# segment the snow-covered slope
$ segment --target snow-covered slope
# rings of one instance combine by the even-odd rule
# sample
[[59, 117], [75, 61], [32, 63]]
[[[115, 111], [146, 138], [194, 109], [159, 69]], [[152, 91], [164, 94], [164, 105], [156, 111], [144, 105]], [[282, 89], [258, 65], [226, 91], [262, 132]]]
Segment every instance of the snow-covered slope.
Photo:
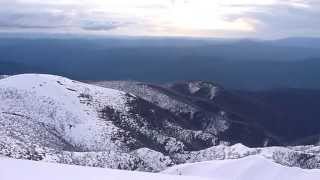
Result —
[[[71, 148], [78, 149], [78, 151], [89, 150], [94, 151], [98, 151], [102, 149], [114, 148], [112, 143], [105, 135], [111, 135], [118, 129], [111, 123], [99, 119], [99, 115], [95, 108], [107, 106], [120, 111], [126, 111], [126, 102], [130, 97], [124, 93], [116, 90], [108, 89], [104, 89], [72, 81], [68, 79], [55, 76], [43, 75], [36, 75], [26, 74], [7, 78], [0, 81], [0, 96], [1, 102], [0, 106], [2, 118], [11, 120], [9, 123], [17, 122], [11, 126], [17, 126], [22, 125], [21, 121], [23, 121], [24, 128], [31, 128], [35, 131], [40, 130], [40, 127], [43, 126], [57, 135], [61, 136], [65, 140], [53, 139], [46, 137], [41, 137], [41, 139], [34, 137], [30, 137], [28, 141], [55, 148], [61, 147], [62, 149]], [[102, 126], [105, 122], [108, 126]], [[30, 126], [39, 126], [39, 128], [32, 127]], [[25, 134], [28, 137], [31, 133]]]
[[172, 163], [163, 155], [151, 150], [142, 149], [137, 153], [131, 154], [131, 150], [136, 150], [144, 146], [140, 146], [136, 137], [125, 130], [110, 117], [116, 114], [129, 124], [142, 117], [135, 113], [129, 104], [138, 99], [134, 96], [117, 90], [103, 88], [74, 81], [62, 77], [47, 75], [24, 74], [10, 77], [0, 80], [0, 153], [11, 157], [74, 164], [126, 169], [157, 170], [158, 167], [150, 166], [146, 166], [145, 163], [139, 156], [144, 157], [145, 155], [155, 153], [161, 166], [166, 166]]
[[139, 82], [125, 81], [102, 81], [100, 82], [90, 82], [93, 84], [103, 87], [117, 89], [125, 92], [134, 94], [151, 103], [155, 104], [161, 108], [171, 112], [171, 113], [187, 122], [192, 128], [204, 131], [215, 135], [220, 138], [216, 138], [217, 143], [229, 143], [234, 144], [240, 142], [251, 147], [257, 147], [275, 145], [279, 145], [275, 138], [254, 124], [258, 122], [251, 122], [244, 118], [239, 117], [237, 113], [226, 111], [226, 108], [218, 106], [215, 102], [215, 98], [225, 93], [222, 88], [212, 83], [199, 81], [194, 81], [182, 83], [177, 83], [166, 85], [158, 85]]
[[202, 177], [213, 179], [243, 180], [283, 180], [287, 179], [294, 180], [316, 180], [320, 179], [320, 170], [308, 170], [292, 167], [286, 167], [275, 163], [259, 155], [249, 156], [244, 158], [233, 160], [220, 160], [203, 162], [190, 164], [186, 164], [175, 166], [164, 171], [162, 173], [166, 174], [177, 175], [189, 176]]
[[174, 154], [215, 145], [215, 135], [198, 130], [188, 129], [188, 123], [171, 113], [134, 95], [117, 90], [95, 86], [52, 75], [25, 74], [10, 77], [0, 80], [0, 154], [11, 157], [53, 162], [135, 170], [158, 171], [173, 164], [172, 158]]
[[207, 178], [200, 178], [181, 176], [177, 176], [161, 174], [126, 171], [105, 169], [101, 168], [95, 168], [76, 166], [57, 164], [38, 162], [20, 160], [8, 159], [4, 159], [0, 157], [0, 179], [3, 180], [129, 180], [146, 180], [144, 179], [161, 180], [165, 179], [168, 180], [204, 180]]
[[[258, 128], [252, 126], [248, 126], [247, 122], [238, 122], [226, 114], [210, 105], [203, 108], [199, 107], [202, 103], [192, 103], [195, 99], [191, 99], [187, 96], [181, 96], [165, 88], [133, 83], [100, 84], [102, 87], [79, 82], [58, 76], [34, 74], [22, 74], [24, 75], [11, 76], [0, 80], [0, 155], [20, 159], [25, 159], [48, 162], [119, 169], [159, 172], [175, 164], [199, 162], [209, 160], [235, 159], [260, 154], [266, 158], [283, 165], [305, 168], [320, 168], [319, 146], [301, 147], [281, 147], [249, 148], [239, 143], [243, 142], [251, 145], [268, 144], [270, 137]], [[197, 84], [192, 86], [185, 85], [187, 93], [192, 93], [199, 97], [203, 96], [214, 102], [220, 90], [211, 85], [204, 84], [204, 89], [201, 90], [202, 84]], [[214, 108], [210, 112], [206, 108]]]
[[318, 180], [320, 177], [320, 170], [306, 170], [298, 168], [291, 168], [279, 165], [258, 155], [232, 160], [220, 160], [180, 165], [172, 167], [158, 174], [137, 172], [106, 169], [66, 165], [31, 161], [10, 159], [8, 158], [0, 158], [0, 180], [44, 180], [68, 180], [72, 179], [85, 180], [93, 179], [98, 180], [110, 179], [121, 180], [131, 179], [135, 180], [152, 179], [156, 180], [160, 179], [175, 180], [203, 180], [207, 179], [216, 180], [281, 180], [285, 179], [296, 180]]
[[0, 75], [0, 79], [3, 79], [9, 77], [9, 75]]

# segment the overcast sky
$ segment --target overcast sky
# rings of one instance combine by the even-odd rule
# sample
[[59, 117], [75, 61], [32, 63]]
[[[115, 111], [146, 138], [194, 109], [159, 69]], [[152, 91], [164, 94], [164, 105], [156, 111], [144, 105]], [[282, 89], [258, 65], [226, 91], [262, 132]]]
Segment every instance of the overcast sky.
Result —
[[222, 37], [245, 37], [268, 38], [277, 38], [293, 36], [320, 36], [320, 0], [0, 0], [0, 32], [37, 32], [60, 33], [83, 33], [90, 34], [146, 36], [199, 36]]

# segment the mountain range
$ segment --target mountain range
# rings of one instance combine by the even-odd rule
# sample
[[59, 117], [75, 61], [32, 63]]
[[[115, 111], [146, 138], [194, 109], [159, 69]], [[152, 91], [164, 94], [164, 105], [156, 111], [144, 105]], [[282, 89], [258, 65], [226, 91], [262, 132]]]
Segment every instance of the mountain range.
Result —
[[[191, 81], [166, 84], [155, 84], [127, 81], [94, 81], [80, 82], [59, 76], [40, 74], [22, 74], [14, 76], [3, 76], [0, 82], [0, 155], [13, 158], [77, 165], [144, 171], [158, 172], [177, 164], [189, 163], [212, 160], [235, 159], [257, 155], [282, 165], [310, 169], [320, 168], [320, 150], [318, 132], [315, 119], [310, 118], [309, 113], [316, 113], [316, 106], [313, 110], [308, 108], [316, 105], [317, 91], [312, 92], [299, 90], [285, 90], [270, 92], [248, 92], [227, 90], [215, 83], [204, 81]], [[288, 117], [288, 113], [299, 108], [301, 112], [296, 112]], [[298, 114], [303, 120], [290, 118]], [[300, 127], [296, 124], [299, 120], [303, 122]], [[302, 99], [306, 104], [301, 104]]]
[[180, 81], [198, 80], [213, 81], [228, 89], [247, 90], [266, 90], [284, 88], [313, 89], [320, 89], [319, 74], [320, 63], [319, 38], [293, 38], [274, 40], [237, 39], [239, 40], [217, 39], [155, 38], [92, 38], [40, 37], [22, 38], [4, 37], [0, 35], [0, 74], [8, 74], [12, 75], [24, 73], [35, 73], [54, 74], [82, 81], [87, 80], [129, 80], [153, 83], [164, 83]]

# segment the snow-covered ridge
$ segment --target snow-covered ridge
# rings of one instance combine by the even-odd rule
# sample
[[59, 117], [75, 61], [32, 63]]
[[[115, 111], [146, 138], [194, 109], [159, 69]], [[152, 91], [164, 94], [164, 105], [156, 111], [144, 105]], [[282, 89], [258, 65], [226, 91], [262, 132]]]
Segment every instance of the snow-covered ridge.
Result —
[[[198, 162], [212, 160], [237, 159], [259, 154], [266, 158], [283, 165], [305, 168], [320, 168], [319, 147], [283, 147], [249, 148], [241, 144], [236, 144], [228, 147], [229, 141], [223, 145], [216, 135], [229, 129], [226, 116], [218, 110], [216, 115], [202, 113], [195, 106], [191, 105], [166, 91], [151, 86], [134, 84], [124, 89], [133, 88], [133, 90], [124, 92], [121, 88], [127, 84], [107, 84], [108, 88], [83, 83], [58, 76], [35, 74], [25, 74], [10, 77], [0, 80], [0, 155], [15, 158], [77, 165], [157, 172], [176, 164]], [[193, 111], [204, 120], [209, 120], [204, 123], [205, 127], [190, 126], [190, 121], [199, 120], [196, 115], [194, 119], [190, 118]], [[268, 137], [262, 136], [261, 141]]]
[[[187, 145], [200, 140], [213, 145], [214, 141], [214, 136], [203, 132], [184, 129], [179, 125], [171, 114], [154, 105], [144, 101], [136, 96], [117, 90], [95, 86], [52, 75], [30, 74], [13, 76], [0, 80], [0, 154], [11, 157], [63, 163], [136, 170], [159, 171], [173, 164], [172, 160], [166, 155], [177, 153], [183, 153]], [[152, 162], [146, 157], [152, 158]]]
[[[98, 180], [110, 179], [111, 180], [125, 180], [129, 179], [138, 180], [149, 179], [160, 180], [164, 179], [171, 180], [203, 180], [207, 179], [216, 180], [257, 180], [281, 180], [285, 179], [296, 180], [318, 180], [320, 177], [320, 170], [306, 170], [298, 168], [291, 168], [282, 166], [257, 155], [239, 159], [207, 161], [203, 162], [185, 164], [172, 167], [160, 173], [153, 173], [137, 172], [87, 167], [75, 166], [49, 163], [3, 158], [0, 157], [0, 180], [41, 180], [45, 179], [50, 180], [68, 180], [72, 179], [85, 180], [93, 179]], [[17, 169], [19, 169], [19, 173], [17, 173]]]
[[[165, 179], [168, 180], [206, 180], [207, 178], [180, 176], [150, 173], [115, 170], [107, 169], [76, 166], [57, 164], [38, 162], [26, 161], [22, 160], [6, 159], [0, 157], [0, 179], [3, 180], [53, 180], [92, 180], [90, 179], [99, 180], [129, 180], [127, 179], [136, 180], [142, 180], [146, 179], [161, 180]], [[16, 171], [19, 170], [19, 173]]]
[[[247, 118], [239, 117], [227, 108], [226, 107], [215, 104], [225, 98], [229, 101], [230, 94], [221, 87], [209, 82], [199, 81], [181, 82], [164, 85], [139, 82], [125, 81], [103, 81], [99, 82], [89, 82], [102, 87], [118, 89], [122, 91], [134, 94], [143, 99], [164, 109], [169, 111], [175, 115], [186, 121], [191, 125], [193, 129], [198, 129], [218, 136], [216, 144], [231, 142], [240, 142], [253, 147], [276, 145], [277, 141], [273, 138], [277, 136], [271, 136], [260, 129], [258, 129], [250, 125], [254, 122], [245, 122]], [[251, 135], [255, 133], [255, 137]], [[235, 97], [231, 97], [232, 100]]]
[[107, 118], [102, 118], [101, 111], [106, 108], [126, 114], [129, 110], [128, 103], [134, 96], [128, 94], [117, 90], [103, 88], [74, 81], [59, 76], [32, 74], [23, 74], [0, 80], [0, 154], [16, 158], [30, 159], [37, 160], [94, 166], [101, 166], [114, 168], [135, 169], [142, 169], [146, 168], [143, 161], [139, 158], [140, 154], [132, 155], [128, 152], [127, 144], [135, 141], [132, 137], [127, 135], [125, 131], [118, 127]]
[[254, 155], [239, 159], [227, 160], [219, 160], [202, 162], [196, 163], [186, 164], [175, 166], [164, 171], [162, 173], [166, 174], [188, 176], [201, 177], [213, 179], [222, 179], [253, 180], [282, 180], [286, 179], [295, 180], [315, 180], [320, 178], [320, 170], [307, 170], [294, 167], [288, 167], [282, 166], [271, 161], [263, 157], [258, 155]]
[[93, 84], [104, 87], [109, 88], [117, 89], [125, 92], [129, 92], [138, 96], [150, 102], [154, 103], [158, 105], [162, 108], [167, 109], [174, 112], [181, 112], [186, 113], [190, 112], [193, 113], [197, 110], [195, 108], [179, 101], [174, 99], [158, 90], [146, 84], [138, 82], [124, 81], [101, 81], [99, 82], [93, 82]]
[[[95, 108], [106, 106], [119, 110], [124, 111], [126, 107], [126, 94], [116, 90], [97, 87], [70, 80], [62, 77], [47, 75], [24, 74], [10, 77], [0, 80], [0, 97], [1, 101], [0, 106], [1, 117], [10, 119], [15, 117], [33, 120], [35, 124], [41, 124], [47, 127], [53, 129], [74, 147], [78, 147], [82, 149], [93, 150], [98, 151], [101, 147], [106, 148], [110, 147], [111, 143], [105, 138], [103, 133], [111, 134], [117, 128], [109, 124], [109, 128], [103, 128], [99, 125], [103, 123], [99, 118]], [[87, 99], [92, 99], [92, 104], [87, 104]], [[29, 124], [31, 120], [24, 122]], [[96, 146], [99, 142], [99, 147]]]

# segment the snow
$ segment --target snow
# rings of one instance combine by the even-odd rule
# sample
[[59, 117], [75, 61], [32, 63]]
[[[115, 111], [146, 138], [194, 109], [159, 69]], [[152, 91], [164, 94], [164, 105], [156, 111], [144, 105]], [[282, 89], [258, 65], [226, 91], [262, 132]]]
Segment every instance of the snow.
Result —
[[134, 180], [142, 180], [146, 179], [159, 180], [210, 180], [265, 180], [282, 180], [286, 179], [295, 180], [316, 180], [320, 179], [320, 170], [308, 170], [292, 167], [287, 167], [277, 164], [258, 155], [255, 155], [239, 159], [231, 160], [218, 160], [185, 164], [172, 167], [160, 173], [151, 173], [128, 171], [118, 170], [114, 170], [103, 168], [84, 167], [80, 166], [58, 164], [14, 159], [0, 157], [0, 180], [44, 180], [69, 180], [73, 179], [82, 180], [106, 180], [125, 180], [129, 179]]
[[189, 83], [188, 85], [190, 93], [193, 94], [194, 94], [200, 90], [201, 89], [198, 84], [193, 83]]
[[[128, 131], [114, 121], [111, 116], [117, 115], [116, 120], [130, 127], [132, 131], [139, 132], [164, 146], [167, 151], [172, 152], [181, 152], [184, 146], [180, 141], [156, 129], [149, 129], [147, 120], [138, 113], [131, 110], [135, 107], [130, 103], [139, 98], [122, 91], [87, 84], [71, 80], [63, 77], [41, 74], [23, 74], [9, 77], [0, 81], [0, 155], [22, 159], [28, 159], [51, 162], [89, 166], [159, 172], [172, 164], [172, 160], [168, 157], [159, 152], [144, 147], [137, 143], [138, 139]], [[193, 131], [186, 131], [186, 134], [191, 134]]]
[[[69, 180], [73, 179], [82, 180], [102, 180], [106, 179], [111, 180], [128, 180], [126, 179], [137, 180], [149, 179], [158, 180], [203, 180], [207, 179], [216, 180], [280, 180], [288, 179], [293, 180], [316, 180], [320, 179], [320, 169], [308, 170], [292, 167], [286, 167], [275, 163], [259, 155], [255, 155], [239, 159], [229, 160], [218, 160], [195, 163], [190, 163], [172, 167], [160, 173], [148, 173], [107, 169], [105, 168], [97, 168], [77, 166], [58, 164], [40, 162], [24, 160], [17, 160], [8, 158], [0, 157], [0, 180], [44, 180]], [[16, 173], [18, 169], [20, 173]]]
[[0, 80], [0, 154], [11, 157], [25, 159], [29, 159], [63, 163], [115, 168], [145, 170], [139, 158], [126, 153], [125, 143], [129, 142], [131, 138], [126, 138], [121, 134], [122, 130], [115, 126], [112, 122], [102, 118], [100, 114], [101, 109], [107, 107], [125, 113], [127, 112], [127, 102], [131, 97], [127, 93], [120, 91], [86, 84], [57, 76], [38, 74], [23, 74], [6, 78]]
[[3, 79], [9, 77], [9, 75], [0, 75], [0, 79]]
[[189, 176], [202, 177], [213, 179], [243, 180], [283, 180], [287, 179], [294, 180], [316, 180], [320, 179], [320, 169], [308, 170], [302, 169], [294, 167], [286, 167], [275, 163], [259, 155], [255, 155], [239, 159], [233, 160], [218, 160], [203, 162], [189, 164], [185, 164], [172, 167], [162, 172], [162, 173], [166, 174], [177, 175]]
[[[212, 134], [217, 134], [226, 130], [229, 128], [229, 124], [227, 121], [227, 116], [222, 112], [214, 116], [207, 113], [199, 109], [195, 106], [187, 103], [174, 95], [170, 94], [173, 91], [168, 88], [161, 86], [155, 86], [155, 85], [138, 82], [126, 81], [101, 81], [99, 82], [91, 82], [92, 84], [103, 87], [121, 90], [122, 91], [133, 94], [164, 109], [168, 110], [173, 113], [178, 115], [178, 116], [182, 115], [185, 119], [187, 114], [191, 121], [192, 120], [196, 121], [197, 117], [193, 116], [196, 114], [203, 114], [203, 122], [207, 121], [208, 123], [203, 123], [203, 128], [206, 132], [210, 132]], [[214, 85], [201, 82], [188, 82], [189, 87], [189, 91], [192, 91], [192, 93], [196, 93], [203, 86], [207, 87], [209, 91], [208, 95], [211, 100], [216, 96], [216, 91], [219, 89]]]
[[40, 162], [22, 160], [18, 160], [3, 158], [0, 157], [0, 179], [3, 180], [129, 180], [146, 180], [144, 179], [161, 180], [165, 179], [168, 180], [205, 180], [206, 178], [199, 178], [180, 176], [167, 175], [163, 174], [147, 173], [128, 171], [115, 170], [99, 168], [86, 167], [66, 165]]
[[136, 150], [131, 153], [132, 154], [138, 157], [143, 160], [147, 167], [151, 167], [153, 169], [165, 169], [168, 167], [173, 165], [174, 164], [170, 158], [169, 156], [164, 156], [162, 153], [151, 150], [147, 148], [141, 148], [137, 150]]
[[[64, 139], [70, 143], [75, 147], [80, 147], [83, 149], [95, 151], [100, 150], [110, 149], [112, 144], [105, 134], [110, 135], [115, 132], [117, 128], [110, 123], [106, 127], [99, 124], [109, 122], [104, 122], [100, 119], [97, 111], [103, 107], [107, 106], [120, 111], [125, 111], [126, 107], [126, 93], [116, 90], [89, 85], [58, 76], [38, 74], [23, 74], [5, 78], [0, 81], [0, 112], [4, 115], [3, 119], [11, 118], [18, 115], [27, 119], [33, 119], [24, 122], [25, 125], [33, 126], [33, 120], [37, 124], [41, 123], [57, 131], [56, 134], [62, 135]], [[22, 120], [18, 120], [15, 124], [21, 124]], [[23, 127], [23, 125], [18, 126]]]
[[[116, 90], [103, 88], [74, 81], [63, 77], [51, 75], [41, 74], [22, 74], [19, 75], [8, 77], [0, 81], [0, 87], [11, 87], [16, 88], [22, 90], [30, 90], [34, 92], [38, 95], [47, 96], [49, 95], [57, 100], [67, 102], [64, 98], [70, 98], [69, 95], [74, 94], [73, 91], [77, 90], [83, 93], [88, 93], [92, 90], [95, 94], [99, 94], [110, 99], [110, 101], [108, 101], [109, 105], [120, 108], [119, 105], [123, 105], [124, 103], [123, 97], [126, 93]], [[78, 102], [77, 98], [74, 99], [70, 99], [72, 103], [65, 105], [70, 107], [68, 108], [74, 109], [74, 101]], [[105, 94], [100, 94], [102, 90]]]
[[109, 88], [116, 89], [137, 95], [139, 97], [149, 102], [156, 104], [162, 108], [169, 110], [172, 112], [182, 112], [189, 113], [187, 112], [195, 113], [197, 110], [193, 107], [189, 105], [179, 101], [175, 99], [155, 88], [146, 84], [138, 82], [124, 81], [103, 81], [99, 82], [94, 82], [93, 84], [103, 87]]
[[216, 94], [218, 90], [219, 89], [215, 86], [213, 84], [199, 81], [194, 81], [196, 82], [192, 82], [188, 83], [189, 92], [192, 94], [194, 94], [200, 91], [202, 87], [203, 89], [204, 87], [209, 89], [208, 96], [209, 94], [209, 99], [212, 100], [213, 100], [216, 95]]
[[[119, 83], [111, 86], [129, 86], [131, 90], [126, 92], [82, 83], [58, 76], [34, 74], [22, 74], [24, 75], [11, 76], [0, 80], [0, 155], [21, 159], [30, 159], [40, 161], [98, 167], [144, 171], [159, 172], [174, 164], [216, 160], [237, 159], [258, 154], [279, 164], [304, 168], [320, 168], [320, 147], [316, 146], [302, 147], [284, 147], [250, 148], [237, 143], [233, 146], [219, 145], [196, 151], [187, 151], [184, 144], [191, 144], [199, 139], [215, 145], [217, 139], [210, 133], [183, 128], [179, 124], [169, 121], [163, 124], [162, 130], [152, 126], [139, 112], [131, 111], [135, 104], [129, 104], [137, 100], [141, 100], [140, 97], [169, 111], [196, 112], [197, 109], [179, 100], [160, 92], [160, 90], [146, 85]], [[225, 114], [222, 110], [218, 116], [209, 116], [210, 120], [207, 126], [212, 132], [223, 131], [229, 127], [224, 118]], [[149, 145], [141, 145], [134, 135], [138, 132], [164, 149], [160, 150]], [[110, 116], [102, 117], [104, 108], [108, 108], [112, 111], [105, 114], [113, 115], [112, 110], [117, 115], [116, 119], [121, 123], [130, 127], [130, 131], [114, 123]], [[170, 133], [163, 133], [164, 129], [171, 129]], [[155, 107], [151, 106], [150, 111], [157, 112]], [[135, 97], [129, 93], [138, 92]], [[215, 88], [209, 84], [208, 88]]]
[[211, 100], [215, 98], [213, 97], [215, 97], [218, 90], [217, 89], [219, 88], [213, 87], [210, 89], [210, 98]]

